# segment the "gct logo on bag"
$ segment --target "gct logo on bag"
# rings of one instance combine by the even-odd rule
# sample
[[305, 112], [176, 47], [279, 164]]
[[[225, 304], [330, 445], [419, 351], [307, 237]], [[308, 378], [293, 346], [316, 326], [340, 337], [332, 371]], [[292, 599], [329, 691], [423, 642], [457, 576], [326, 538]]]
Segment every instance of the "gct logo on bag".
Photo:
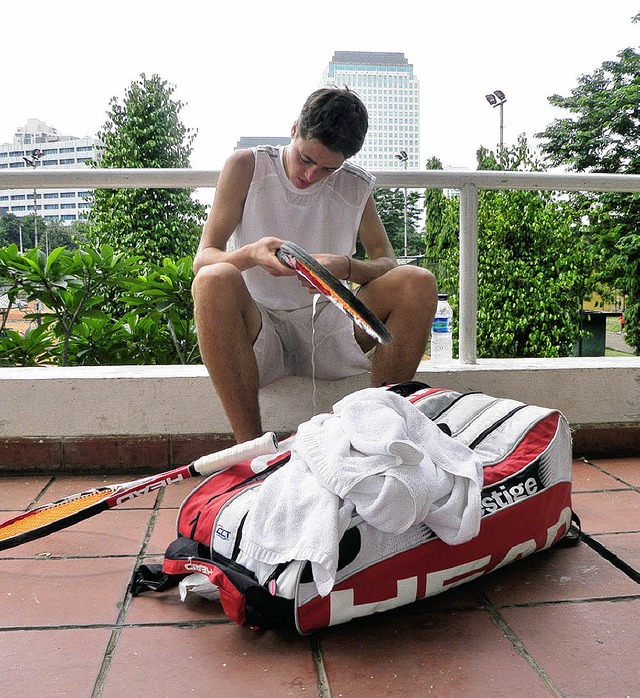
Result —
[[216, 527], [215, 535], [217, 536], [223, 540], [229, 540], [230, 536], [231, 536], [231, 532], [225, 529], [221, 526]]

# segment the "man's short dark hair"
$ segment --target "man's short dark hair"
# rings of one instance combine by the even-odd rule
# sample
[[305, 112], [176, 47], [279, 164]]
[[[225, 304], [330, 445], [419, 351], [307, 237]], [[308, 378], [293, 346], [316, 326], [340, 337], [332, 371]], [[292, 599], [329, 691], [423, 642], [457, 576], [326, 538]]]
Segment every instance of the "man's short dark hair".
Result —
[[297, 134], [304, 139], [317, 139], [329, 150], [342, 153], [346, 160], [359, 152], [362, 147], [368, 128], [368, 115], [366, 107], [356, 93], [346, 88], [329, 87], [316, 90], [307, 99], [297, 121]]

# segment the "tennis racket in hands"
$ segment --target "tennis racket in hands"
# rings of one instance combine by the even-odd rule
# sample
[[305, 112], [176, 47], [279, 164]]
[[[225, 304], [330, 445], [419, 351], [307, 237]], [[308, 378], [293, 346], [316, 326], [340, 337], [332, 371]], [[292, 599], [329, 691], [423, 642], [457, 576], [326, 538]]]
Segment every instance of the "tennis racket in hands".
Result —
[[276, 252], [277, 257], [281, 263], [295, 270], [299, 277], [307, 281], [321, 294], [325, 296], [350, 317], [359, 326], [379, 343], [385, 345], [392, 341], [392, 334], [378, 318], [338, 279], [327, 269], [300, 247], [292, 242], [286, 240]]
[[100, 487], [66, 497], [23, 513], [0, 524], [0, 551], [11, 548], [32, 540], [36, 540], [140, 496], [191, 477], [206, 476], [235, 464], [252, 459], [258, 456], [276, 453], [278, 449], [278, 443], [274, 433], [269, 432], [252, 441], [242, 443], [227, 449], [200, 458], [188, 465], [184, 465], [169, 471], [128, 482]]

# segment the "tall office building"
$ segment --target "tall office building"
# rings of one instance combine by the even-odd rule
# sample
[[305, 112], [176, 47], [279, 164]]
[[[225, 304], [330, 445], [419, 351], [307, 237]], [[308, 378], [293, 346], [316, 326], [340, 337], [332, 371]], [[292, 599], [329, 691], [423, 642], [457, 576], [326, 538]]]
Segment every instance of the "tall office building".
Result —
[[[86, 162], [97, 158], [97, 149], [101, 142], [93, 138], [80, 138], [60, 135], [57, 130], [36, 119], [29, 119], [25, 126], [17, 128], [12, 143], [0, 144], [0, 170], [26, 168], [32, 166], [39, 168], [83, 168], [88, 166]], [[33, 214], [34, 205], [39, 216], [49, 219], [67, 222], [84, 219], [88, 212], [90, 205], [87, 199], [91, 192], [87, 190], [76, 189], [48, 189], [35, 193], [35, 203], [33, 190], [0, 190], [0, 212], [11, 213], [19, 217]], [[33, 151], [37, 151], [36, 158]]]
[[413, 67], [402, 53], [345, 51], [336, 51], [323, 76], [322, 85], [346, 86], [357, 93], [366, 105], [369, 115], [369, 131], [362, 150], [352, 160], [357, 164], [369, 170], [402, 168], [415, 169], [420, 167], [419, 82], [413, 71]]

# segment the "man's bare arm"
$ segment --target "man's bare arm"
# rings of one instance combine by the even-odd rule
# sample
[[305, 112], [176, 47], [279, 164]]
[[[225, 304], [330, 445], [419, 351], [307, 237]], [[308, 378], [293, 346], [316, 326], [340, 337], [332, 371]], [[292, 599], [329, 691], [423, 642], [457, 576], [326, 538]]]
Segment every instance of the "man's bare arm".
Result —
[[380, 218], [372, 194], [365, 205], [358, 234], [367, 255], [368, 260], [352, 260], [351, 280], [359, 284], [363, 285], [381, 276], [398, 265], [397, 261], [386, 231]]
[[361, 285], [381, 276], [391, 269], [397, 266], [396, 258], [386, 232], [377, 211], [374, 199], [370, 196], [365, 206], [359, 229], [358, 236], [362, 243], [367, 254], [367, 260], [347, 259], [344, 255], [326, 254], [318, 254], [313, 256], [339, 279], [347, 279]]
[[[233, 153], [226, 162], [221, 172], [211, 210], [204, 226], [198, 249], [194, 261], [194, 273], [202, 267], [222, 261], [231, 261], [239, 266], [241, 262], [238, 255], [226, 252], [227, 242], [241, 219], [254, 168], [254, 157], [252, 151], [244, 150]], [[229, 259], [230, 255], [237, 258], [236, 260]], [[245, 261], [243, 268], [249, 267]]]
[[283, 242], [280, 238], [266, 237], [233, 251], [226, 251], [228, 241], [240, 221], [252, 179], [255, 165], [255, 160], [252, 150], [241, 150], [231, 155], [224, 166], [219, 179], [213, 204], [208, 218], [204, 226], [199, 246], [194, 261], [193, 268], [196, 273], [203, 267], [221, 262], [231, 263], [241, 271], [260, 265], [270, 274], [276, 276], [286, 276], [296, 274], [277, 260], [275, 252]]

